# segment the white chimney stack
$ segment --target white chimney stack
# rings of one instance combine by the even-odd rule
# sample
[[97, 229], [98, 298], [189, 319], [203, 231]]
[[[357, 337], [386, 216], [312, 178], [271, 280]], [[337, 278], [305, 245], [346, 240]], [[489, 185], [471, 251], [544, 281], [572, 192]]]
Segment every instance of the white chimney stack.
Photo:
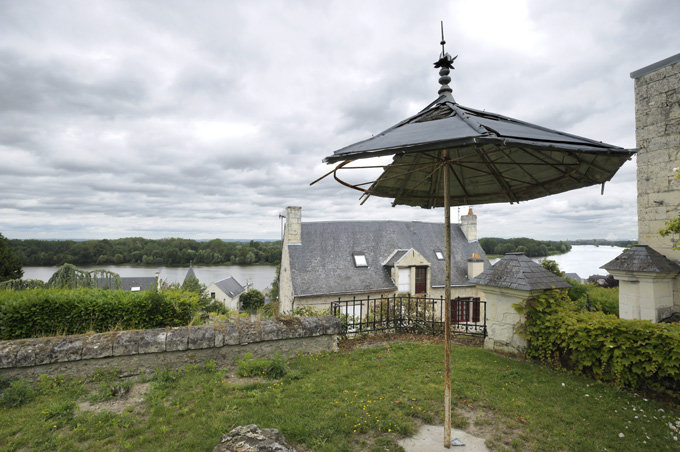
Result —
[[288, 206], [286, 209], [286, 223], [284, 235], [285, 241], [289, 244], [301, 244], [301, 207], [295, 206]]
[[462, 231], [465, 235], [468, 241], [477, 241], [477, 216], [473, 213], [472, 206], [469, 209], [468, 215], [461, 216], [461, 227]]

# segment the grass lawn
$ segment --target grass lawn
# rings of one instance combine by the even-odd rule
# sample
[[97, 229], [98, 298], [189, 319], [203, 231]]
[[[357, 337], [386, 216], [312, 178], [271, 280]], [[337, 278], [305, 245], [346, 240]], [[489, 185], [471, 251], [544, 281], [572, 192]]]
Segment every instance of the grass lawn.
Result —
[[[398, 451], [397, 439], [414, 434], [420, 424], [443, 423], [443, 345], [431, 343], [395, 343], [387, 346], [343, 352], [291, 357], [287, 376], [280, 380], [240, 379], [233, 376], [233, 369], [220, 368], [211, 363], [204, 366], [190, 366], [182, 371], [161, 370], [152, 375], [123, 378], [110, 371], [80, 379], [46, 378], [29, 386], [16, 383], [3, 391], [17, 398], [24, 396], [28, 401], [16, 407], [0, 407], [0, 451], [210, 451], [234, 426], [250, 424], [279, 429], [300, 451]], [[556, 372], [536, 364], [513, 360], [476, 347], [452, 346], [452, 398], [454, 406], [453, 426], [485, 438], [492, 451], [680, 451], [680, 409], [574, 375]], [[118, 407], [130, 405], [118, 412], [86, 409], [113, 402]], [[146, 389], [135, 403], [132, 395]], [[112, 394], [132, 390], [123, 397]]]

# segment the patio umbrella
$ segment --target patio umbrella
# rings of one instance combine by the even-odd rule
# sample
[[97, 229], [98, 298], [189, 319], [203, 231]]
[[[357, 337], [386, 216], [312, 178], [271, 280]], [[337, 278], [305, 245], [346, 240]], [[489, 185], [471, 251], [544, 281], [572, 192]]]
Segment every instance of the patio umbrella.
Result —
[[[465, 107], [453, 99], [449, 74], [455, 58], [446, 53], [442, 29], [442, 52], [434, 67], [440, 69], [438, 98], [420, 112], [371, 138], [340, 149], [324, 159], [325, 163], [339, 163], [334, 169], [312, 184], [331, 174], [342, 184], [362, 192], [362, 205], [370, 195], [394, 199], [393, 205], [408, 205], [426, 208], [445, 207], [445, 273], [445, 428], [444, 445], [450, 448], [450, 322], [451, 248], [450, 206], [508, 202], [512, 204], [597, 184], [605, 184], [636, 151], [553, 130], [497, 114]], [[348, 183], [338, 174], [344, 170], [382, 168], [383, 172], [377, 179], [361, 183]], [[382, 156], [394, 156], [390, 164], [351, 166], [353, 161]]]

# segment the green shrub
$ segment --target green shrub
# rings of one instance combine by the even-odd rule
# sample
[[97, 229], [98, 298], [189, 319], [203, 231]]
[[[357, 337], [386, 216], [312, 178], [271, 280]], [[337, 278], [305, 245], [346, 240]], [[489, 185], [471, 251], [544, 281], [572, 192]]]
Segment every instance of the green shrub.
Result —
[[18, 407], [30, 401], [35, 396], [35, 392], [28, 381], [22, 379], [13, 381], [5, 388], [0, 396], [0, 403], [3, 407], [10, 408]]
[[610, 288], [600, 287], [594, 284], [581, 284], [568, 278], [568, 282], [573, 285], [568, 291], [569, 297], [580, 310], [586, 305], [589, 296], [590, 304], [600, 311], [606, 314], [610, 314], [618, 316], [619, 312], [619, 287], [614, 287]]
[[31, 289], [42, 288], [46, 286], [45, 282], [41, 280], [35, 279], [23, 280], [25, 279], [15, 279], [6, 281], [0, 283], [0, 289], [22, 290]]
[[254, 359], [252, 353], [246, 353], [242, 359], [236, 358], [237, 370], [238, 377], [254, 377], [258, 376], [270, 379], [280, 379], [286, 376], [289, 371], [287, 364], [280, 351], [277, 351], [275, 355], [271, 358]]
[[250, 290], [240, 295], [239, 299], [241, 303], [242, 309], [246, 311], [254, 311], [263, 306], [265, 302], [265, 298], [263, 294], [259, 290], [255, 289], [250, 289]]
[[520, 333], [530, 341], [527, 356], [546, 362], [556, 367], [560, 367], [623, 387], [635, 389], [646, 385], [671, 393], [678, 397], [680, 386], [680, 324], [654, 324], [648, 321], [625, 320], [599, 312], [590, 312], [579, 310], [562, 291], [553, 290], [528, 300], [515, 308], [528, 317]]
[[133, 292], [113, 290], [71, 289], [36, 289], [21, 291], [0, 291], [0, 339], [6, 340], [53, 335], [83, 334], [89, 331], [102, 332], [118, 329], [138, 329], [188, 325], [198, 310], [198, 295], [180, 290]]

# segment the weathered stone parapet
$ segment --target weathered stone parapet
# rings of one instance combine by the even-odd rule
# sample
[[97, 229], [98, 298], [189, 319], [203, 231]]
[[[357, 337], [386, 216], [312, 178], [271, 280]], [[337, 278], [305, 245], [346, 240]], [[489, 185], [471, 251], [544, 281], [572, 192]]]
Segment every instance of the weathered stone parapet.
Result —
[[231, 364], [234, 357], [250, 352], [257, 356], [267, 356], [277, 350], [289, 353], [297, 351], [308, 352], [329, 351], [334, 349], [341, 326], [340, 320], [333, 316], [319, 317], [306, 317], [275, 320], [253, 321], [239, 319], [236, 323], [114, 332], [57, 337], [38, 338], [9, 341], [0, 341], [0, 375], [29, 377], [36, 377], [41, 374], [84, 374], [109, 365], [127, 371], [152, 370], [157, 366], [177, 367], [212, 359], [224, 364]]

